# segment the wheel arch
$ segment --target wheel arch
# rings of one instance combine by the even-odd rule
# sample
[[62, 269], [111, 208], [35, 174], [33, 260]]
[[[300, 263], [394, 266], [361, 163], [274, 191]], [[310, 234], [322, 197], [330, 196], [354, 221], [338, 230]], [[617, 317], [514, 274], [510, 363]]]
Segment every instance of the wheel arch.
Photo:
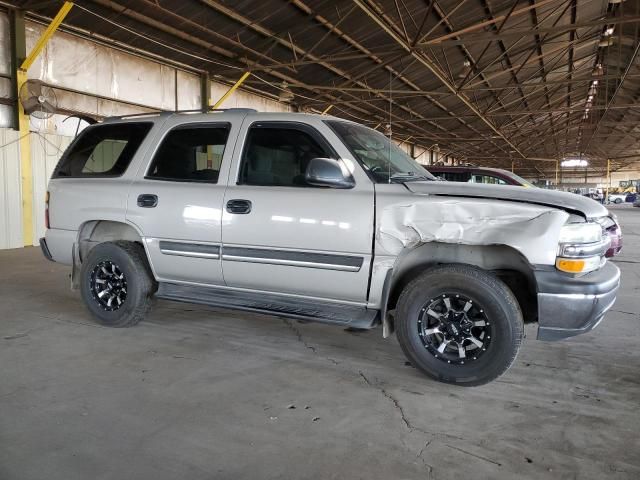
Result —
[[119, 241], [129, 241], [138, 243], [144, 248], [147, 261], [149, 261], [145, 243], [143, 240], [141, 232], [132, 224], [118, 221], [108, 220], [90, 220], [84, 222], [78, 230], [78, 236], [73, 248], [72, 286], [73, 290], [78, 288], [77, 281], [83, 259], [87, 258], [92, 248], [101, 243]]
[[388, 323], [392, 321], [386, 313], [395, 309], [400, 294], [407, 284], [418, 275], [429, 269], [439, 265], [448, 264], [462, 264], [471, 265], [494, 273], [511, 289], [519, 303], [526, 322], [532, 322], [537, 320], [537, 291], [533, 268], [522, 254], [513, 247], [506, 245], [476, 245], [452, 244], [437, 242], [429, 242], [401, 252], [391, 272], [387, 283], [383, 301], [382, 318], [385, 323], [387, 333], [393, 330], [393, 326]]

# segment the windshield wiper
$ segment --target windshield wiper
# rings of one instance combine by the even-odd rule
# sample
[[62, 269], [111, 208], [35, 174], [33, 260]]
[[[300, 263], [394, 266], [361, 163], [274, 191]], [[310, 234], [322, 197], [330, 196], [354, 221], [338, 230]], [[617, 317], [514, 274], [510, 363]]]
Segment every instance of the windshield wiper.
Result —
[[396, 181], [400, 183], [411, 181], [432, 180], [428, 177], [423, 175], [417, 175], [413, 172], [399, 172], [392, 174], [389, 178], [391, 182]]

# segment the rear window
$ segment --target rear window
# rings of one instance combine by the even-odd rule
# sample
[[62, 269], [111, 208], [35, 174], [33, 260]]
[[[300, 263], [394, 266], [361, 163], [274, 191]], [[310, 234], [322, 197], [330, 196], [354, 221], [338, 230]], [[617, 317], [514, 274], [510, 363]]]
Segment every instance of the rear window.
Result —
[[55, 171], [53, 177], [113, 177], [122, 175], [126, 170], [140, 145], [151, 128], [152, 123], [144, 122], [93, 126], [85, 129], [64, 154]]

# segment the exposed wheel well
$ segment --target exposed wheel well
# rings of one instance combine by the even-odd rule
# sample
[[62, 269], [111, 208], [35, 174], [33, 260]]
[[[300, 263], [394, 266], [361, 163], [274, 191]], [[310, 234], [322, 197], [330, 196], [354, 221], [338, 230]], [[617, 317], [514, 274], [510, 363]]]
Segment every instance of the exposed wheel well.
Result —
[[81, 260], [86, 257], [92, 248], [96, 245], [103, 242], [123, 240], [143, 244], [141, 236], [134, 227], [126, 223], [120, 222], [101, 220], [87, 221], [80, 227], [78, 238], [78, 252]]
[[81, 265], [84, 258], [87, 258], [92, 248], [99, 244], [104, 242], [124, 240], [134, 242], [140, 244], [144, 249], [144, 244], [140, 235], [136, 229], [130, 225], [122, 222], [102, 220], [88, 221], [81, 225], [78, 234], [77, 242], [73, 245], [72, 260], [71, 288], [75, 290], [79, 289], [79, 281]]
[[532, 322], [537, 320], [537, 290], [531, 267], [527, 261], [516, 249], [503, 245], [494, 245], [482, 246], [438, 243], [434, 242], [424, 244], [412, 250], [402, 254], [394, 269], [393, 277], [387, 305], [387, 311], [395, 309], [400, 293], [411, 280], [429, 268], [444, 264], [464, 264], [476, 266], [493, 273], [504, 282], [513, 292], [520, 305], [525, 322]]

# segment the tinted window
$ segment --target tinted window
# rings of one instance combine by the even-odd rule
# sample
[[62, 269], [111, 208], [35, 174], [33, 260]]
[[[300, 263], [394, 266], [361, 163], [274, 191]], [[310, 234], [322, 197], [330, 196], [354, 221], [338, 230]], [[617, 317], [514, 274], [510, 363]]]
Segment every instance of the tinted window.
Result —
[[308, 186], [305, 181], [305, 174], [308, 163], [311, 159], [320, 157], [329, 158], [335, 158], [322, 140], [300, 129], [293, 128], [257, 126], [250, 129], [248, 135], [244, 151], [240, 179], [240, 184], [270, 186]]
[[469, 182], [471, 175], [469, 172], [444, 172], [442, 173], [436, 173], [434, 174], [449, 181], [456, 182]]
[[59, 163], [53, 176], [58, 177], [113, 176], [120, 176], [125, 172], [132, 159], [151, 127], [152, 123], [125, 123], [123, 124], [99, 125], [85, 129], [64, 154]]
[[477, 174], [473, 174], [471, 180], [468, 181], [472, 183], [496, 184], [506, 185], [507, 183], [503, 179], [493, 176], [489, 175]]
[[229, 130], [228, 126], [190, 126], [176, 128], [168, 133], [165, 137], [157, 151], [146, 178], [151, 178], [178, 181], [188, 181], [217, 183], [224, 150], [228, 136]]

